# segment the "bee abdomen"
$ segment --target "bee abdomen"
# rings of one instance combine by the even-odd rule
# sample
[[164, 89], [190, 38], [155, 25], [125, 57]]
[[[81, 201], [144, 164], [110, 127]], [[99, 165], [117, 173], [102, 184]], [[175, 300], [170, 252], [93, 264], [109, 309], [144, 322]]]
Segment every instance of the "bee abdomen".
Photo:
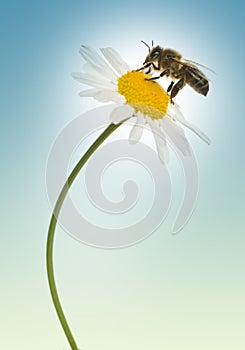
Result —
[[196, 92], [201, 94], [205, 96], [206, 96], [209, 90], [209, 83], [207, 79], [203, 77], [199, 76], [201, 77], [193, 77], [187, 82]]

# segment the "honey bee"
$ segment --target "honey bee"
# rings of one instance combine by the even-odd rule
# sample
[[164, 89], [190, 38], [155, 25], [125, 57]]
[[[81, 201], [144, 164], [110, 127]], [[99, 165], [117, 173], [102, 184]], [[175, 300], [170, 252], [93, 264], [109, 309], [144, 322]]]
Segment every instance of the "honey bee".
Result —
[[143, 41], [141, 42], [149, 48], [149, 52], [141, 68], [137, 69], [137, 72], [148, 68], [146, 73], [150, 73], [152, 71], [159, 71], [161, 72], [159, 76], [149, 78], [148, 80], [155, 80], [160, 78], [164, 76], [169, 77], [173, 80], [168, 87], [167, 91], [170, 95], [171, 101], [186, 84], [187, 84], [198, 93], [206, 96], [209, 90], [209, 82], [205, 74], [196, 66], [200, 66], [210, 70], [210, 69], [202, 65], [191, 60], [184, 59], [180, 53], [172, 49], [168, 48], [163, 48], [159, 46], [154, 46], [153, 41], [152, 42], [152, 47]]

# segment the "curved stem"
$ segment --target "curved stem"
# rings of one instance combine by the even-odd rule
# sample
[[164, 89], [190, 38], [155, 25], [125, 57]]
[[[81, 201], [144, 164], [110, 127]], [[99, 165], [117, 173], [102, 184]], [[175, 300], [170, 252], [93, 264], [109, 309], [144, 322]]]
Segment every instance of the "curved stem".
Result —
[[91, 146], [82, 157], [76, 165], [69, 176], [60, 193], [54, 208], [50, 222], [47, 239], [46, 254], [46, 259], [47, 271], [49, 286], [52, 298], [57, 314], [66, 336], [72, 350], [78, 350], [76, 343], [69, 326], [63, 311], [59, 298], [56, 286], [54, 274], [53, 259], [53, 248], [55, 231], [59, 214], [63, 203], [68, 192], [72, 184], [82, 168], [87, 161], [90, 157], [109, 135], [119, 127], [122, 123], [116, 125], [110, 124]]

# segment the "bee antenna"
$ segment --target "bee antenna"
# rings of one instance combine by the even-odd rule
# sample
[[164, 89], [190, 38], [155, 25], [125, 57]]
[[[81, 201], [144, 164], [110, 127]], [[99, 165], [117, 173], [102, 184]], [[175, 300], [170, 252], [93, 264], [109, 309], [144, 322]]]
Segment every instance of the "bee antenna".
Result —
[[145, 41], [141, 40], [142, 43], [148, 47], [150, 53], [150, 47]]
[[154, 41], [152, 39], [152, 48], [154, 45]]

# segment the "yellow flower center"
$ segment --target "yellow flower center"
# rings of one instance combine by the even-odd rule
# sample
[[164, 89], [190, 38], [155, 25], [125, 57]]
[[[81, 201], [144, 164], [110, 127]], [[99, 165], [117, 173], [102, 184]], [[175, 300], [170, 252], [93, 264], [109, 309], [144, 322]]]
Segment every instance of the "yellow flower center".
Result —
[[146, 80], [152, 77], [148, 74], [144, 74], [143, 72], [129, 71], [127, 73], [121, 76], [118, 80], [118, 92], [125, 97], [127, 103], [131, 105], [136, 111], [140, 111], [143, 115], [147, 115], [153, 119], [162, 119], [163, 116], [166, 115], [167, 110], [170, 99], [168, 95], [160, 85], [156, 82], [152, 80]]

